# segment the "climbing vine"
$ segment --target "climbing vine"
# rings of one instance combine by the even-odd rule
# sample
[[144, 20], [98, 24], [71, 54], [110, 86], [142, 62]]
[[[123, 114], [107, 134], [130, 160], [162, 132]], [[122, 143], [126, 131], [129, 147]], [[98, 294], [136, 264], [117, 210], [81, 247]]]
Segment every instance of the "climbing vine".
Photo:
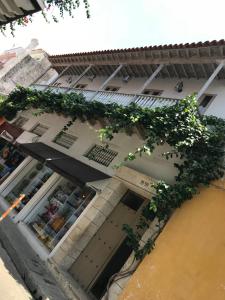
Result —
[[154, 237], [149, 238], [144, 246], [140, 246], [141, 231], [149, 226], [149, 222], [156, 218], [161, 224], [166, 222], [176, 208], [180, 207], [183, 202], [193, 197], [201, 186], [207, 185], [213, 180], [221, 178], [224, 173], [225, 125], [225, 120], [210, 116], [201, 116], [198, 111], [198, 106], [194, 96], [189, 96], [170, 107], [150, 108], [143, 108], [133, 103], [125, 107], [115, 103], [105, 104], [95, 101], [87, 102], [82, 94], [71, 93], [67, 94], [55, 93], [50, 90], [42, 91], [33, 90], [28, 88], [19, 87], [6, 98], [0, 101], [0, 115], [12, 120], [20, 110], [35, 109], [37, 114], [46, 113], [53, 113], [62, 114], [70, 119], [64, 131], [78, 118], [83, 121], [100, 120], [104, 127], [99, 130], [100, 139], [105, 141], [113, 139], [114, 135], [120, 132], [125, 132], [131, 134], [135, 131], [141, 131], [144, 139], [142, 145], [137, 149], [128, 153], [123, 162], [131, 161], [142, 155], [150, 155], [158, 145], [169, 144], [172, 150], [163, 154], [167, 160], [177, 156], [179, 162], [174, 164], [178, 171], [175, 184], [169, 185], [162, 180], [154, 184], [155, 193], [150, 200], [147, 206], [143, 209], [139, 224], [135, 231], [125, 224], [124, 229], [128, 236], [128, 242], [134, 249], [136, 258], [140, 259], [154, 247]]
[[[59, 20], [58, 16], [62, 17], [63, 19], [66, 14], [73, 18], [73, 14], [75, 10], [76, 9], [80, 7], [81, 3], [81, 1], [84, 5], [84, 6], [86, 13], [87, 18], [91, 18], [90, 17], [89, 5], [88, 0], [56, 0], [44, 0], [45, 8], [42, 12], [42, 14], [44, 18], [48, 23], [51, 18], [56, 24]], [[0, 31], [4, 34], [8, 27], [10, 30], [12, 35], [14, 36], [15, 29], [17, 25], [22, 26], [26, 26], [33, 21], [33, 15], [30, 15], [23, 17], [16, 20], [7, 25], [4, 25], [0, 26]]]

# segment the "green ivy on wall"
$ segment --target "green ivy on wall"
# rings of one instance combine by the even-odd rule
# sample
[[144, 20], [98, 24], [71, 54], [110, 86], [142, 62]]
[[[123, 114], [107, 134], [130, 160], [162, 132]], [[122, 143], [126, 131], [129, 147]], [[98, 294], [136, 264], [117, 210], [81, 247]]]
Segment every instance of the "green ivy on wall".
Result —
[[158, 145], [169, 144], [172, 150], [164, 154], [167, 160], [173, 158], [174, 156], [180, 158], [180, 163], [175, 163], [178, 173], [175, 184], [169, 185], [162, 181], [160, 181], [154, 184], [155, 194], [150, 200], [148, 204], [143, 210], [141, 218], [136, 231], [132, 230], [129, 226], [125, 225], [123, 229], [127, 232], [129, 244], [134, 248], [136, 258], [140, 259], [154, 247], [154, 238], [152, 237], [141, 247], [139, 243], [141, 237], [140, 230], [148, 227], [149, 222], [156, 218], [163, 223], [167, 221], [175, 209], [181, 206], [183, 202], [193, 197], [201, 186], [207, 185], [213, 180], [221, 178], [224, 173], [225, 125], [225, 120], [210, 116], [201, 116], [198, 111], [198, 106], [194, 96], [190, 96], [169, 107], [162, 107], [153, 109], [149, 108], [143, 108], [133, 103], [125, 107], [115, 103], [105, 104], [95, 101], [87, 102], [82, 94], [70, 93], [68, 94], [56, 93], [50, 90], [42, 91], [33, 90], [28, 88], [18, 87], [7, 98], [0, 101], [0, 115], [10, 120], [14, 118], [19, 111], [30, 109], [36, 109], [37, 114], [46, 113], [53, 113], [62, 114], [70, 119], [67, 125], [64, 129], [65, 131], [78, 118], [83, 121], [88, 120], [103, 120], [107, 125], [99, 130], [100, 140], [111, 140], [118, 132], [131, 132], [136, 129], [142, 130], [144, 137], [142, 145], [134, 151], [129, 153], [125, 158], [124, 162], [133, 160], [137, 157], [143, 155], [150, 155]]

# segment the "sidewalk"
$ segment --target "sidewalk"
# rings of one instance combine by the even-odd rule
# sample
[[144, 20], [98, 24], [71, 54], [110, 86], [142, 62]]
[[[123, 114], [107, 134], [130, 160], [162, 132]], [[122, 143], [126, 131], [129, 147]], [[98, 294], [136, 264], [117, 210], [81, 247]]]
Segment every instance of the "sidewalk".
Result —
[[[21, 276], [32, 295], [34, 299], [43, 300], [68, 300], [59, 287], [56, 281], [52, 275], [48, 270], [45, 264], [33, 250], [29, 245], [26, 240], [9, 217], [8, 217], [0, 223], [0, 242], [13, 262], [17, 270]], [[0, 207], [0, 215], [3, 211]]]
[[33, 298], [24, 285], [24, 283], [22, 279], [15, 268], [15, 267], [5, 250], [3, 249], [1, 245], [0, 246], [0, 279], [1, 277], [0, 291], [1, 299], [14, 300], [32, 300]]

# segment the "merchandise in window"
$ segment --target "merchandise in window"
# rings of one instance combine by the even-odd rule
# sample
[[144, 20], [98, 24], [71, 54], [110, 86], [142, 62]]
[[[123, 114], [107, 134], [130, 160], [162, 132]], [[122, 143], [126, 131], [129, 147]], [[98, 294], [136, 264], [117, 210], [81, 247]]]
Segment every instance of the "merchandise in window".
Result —
[[51, 251], [58, 243], [65, 234], [74, 223], [94, 196], [95, 192], [91, 188], [85, 187], [81, 187], [65, 179], [61, 179], [59, 184], [55, 187], [53, 192], [52, 192], [44, 198], [42, 200], [30, 214], [28, 217], [26, 222], [33, 231], [38, 239]]
[[22, 210], [23, 208], [37, 192], [43, 185], [53, 173], [53, 171], [47, 167], [40, 163], [37, 163], [23, 178], [12, 190], [5, 198], [9, 203], [10, 204], [12, 204], [20, 195], [21, 194], [25, 194], [25, 197], [15, 209], [16, 213]]
[[24, 160], [25, 156], [13, 145], [5, 140], [1, 138], [0, 139], [0, 184], [7, 178], [9, 174], [13, 172], [20, 163]]

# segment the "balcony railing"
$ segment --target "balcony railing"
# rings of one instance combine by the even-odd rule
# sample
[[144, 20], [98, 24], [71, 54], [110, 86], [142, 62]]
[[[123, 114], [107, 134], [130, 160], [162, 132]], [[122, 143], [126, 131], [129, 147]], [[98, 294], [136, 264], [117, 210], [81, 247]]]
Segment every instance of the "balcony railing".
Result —
[[[116, 103], [124, 106], [128, 105], [132, 102], [133, 102], [144, 108], [149, 108], [149, 107], [153, 108], [165, 106], [170, 106], [175, 104], [179, 99], [164, 97], [145, 95], [138, 95], [122, 93], [106, 91], [99, 91], [96, 95], [96, 91], [92, 90], [86, 90], [73, 88], [68, 91], [68, 87], [55, 87], [53, 86], [49, 88], [51, 89], [57, 93], [61, 92], [62, 93], [67, 92], [69, 93], [74, 92], [83, 94], [87, 101], [89, 101], [92, 99], [99, 101], [106, 104], [107, 103], [111, 103], [115, 102]], [[46, 85], [42, 85], [36, 84], [31, 86], [33, 87], [32, 88], [42, 91], [46, 88]]]

